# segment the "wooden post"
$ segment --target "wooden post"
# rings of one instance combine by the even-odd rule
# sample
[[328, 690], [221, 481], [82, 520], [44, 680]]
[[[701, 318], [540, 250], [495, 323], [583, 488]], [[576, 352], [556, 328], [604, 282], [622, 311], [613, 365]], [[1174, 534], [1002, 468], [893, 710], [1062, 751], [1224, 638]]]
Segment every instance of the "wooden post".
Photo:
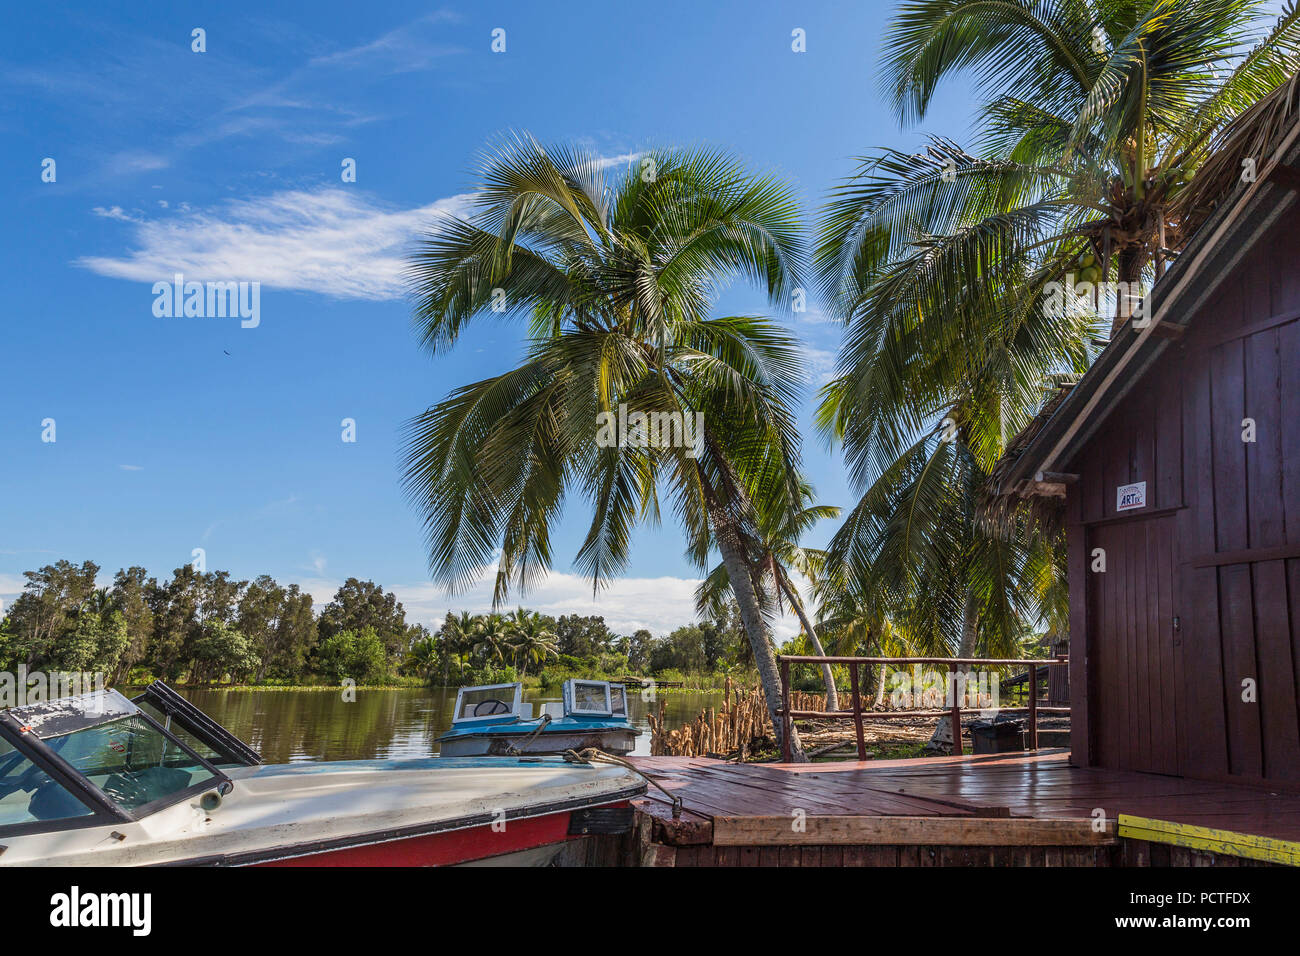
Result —
[[1028, 728], [1028, 746], [1030, 750], [1038, 750], [1037, 727], [1037, 676], [1038, 668], [1036, 664], [1030, 664], [1029, 669]]
[[852, 704], [855, 727], [858, 759], [863, 762], [866, 758], [866, 754], [860, 693], [859, 670], [859, 663], [855, 661], [850, 664], [850, 672], [852, 692]]
[[789, 662], [783, 658], [780, 662], [780, 667], [782, 686], [782, 749], [784, 762], [788, 763], [792, 762], [791, 728], [792, 722], [790, 717], [791, 705], [791, 698], [789, 674]]
[[961, 717], [960, 698], [958, 693], [957, 674], [958, 668], [955, 663], [949, 665], [951, 678], [950, 684], [952, 695], [952, 704], [950, 720], [951, 724], [953, 755], [963, 755], [963, 749], [961, 727]]

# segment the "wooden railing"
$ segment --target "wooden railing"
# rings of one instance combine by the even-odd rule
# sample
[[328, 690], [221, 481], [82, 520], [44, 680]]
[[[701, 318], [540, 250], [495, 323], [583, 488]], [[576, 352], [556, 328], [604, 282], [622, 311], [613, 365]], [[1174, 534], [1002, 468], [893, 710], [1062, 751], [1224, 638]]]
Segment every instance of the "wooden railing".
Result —
[[[861, 696], [860, 668], [865, 665], [919, 664], [946, 667], [955, 682], [957, 673], [978, 668], [1028, 667], [1029, 671], [1029, 689], [1027, 707], [997, 707], [999, 712], [1027, 712], [1028, 749], [1038, 750], [1037, 716], [1041, 713], [1069, 713], [1069, 707], [1039, 706], [1037, 691], [1038, 668], [1068, 665], [1068, 658], [1032, 659], [993, 659], [971, 658], [796, 656], [778, 656], [782, 687], [782, 707], [777, 713], [782, 722], [783, 759], [788, 763], [792, 758], [790, 729], [794, 718], [852, 720], [855, 726], [858, 760], [866, 760], [864, 720], [950, 716], [952, 726], [953, 754], [963, 754], [961, 727], [961, 695], [952, 691], [952, 707], [942, 710], [863, 711]], [[852, 706], [849, 711], [800, 711], [791, 709], [790, 664], [847, 665], [850, 676]]]

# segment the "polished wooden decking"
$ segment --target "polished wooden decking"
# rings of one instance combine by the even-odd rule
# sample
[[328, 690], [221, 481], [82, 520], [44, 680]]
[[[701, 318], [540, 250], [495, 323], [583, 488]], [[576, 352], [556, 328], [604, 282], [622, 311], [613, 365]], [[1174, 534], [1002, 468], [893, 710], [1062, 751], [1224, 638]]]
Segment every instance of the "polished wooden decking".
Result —
[[[802, 844], [1077, 845], [1116, 843], [1115, 823], [1122, 815], [1289, 841], [1300, 841], [1300, 794], [1123, 771], [1071, 767], [1065, 751], [1041, 751], [1031, 754], [927, 758], [911, 760], [793, 764], [734, 764], [706, 758], [633, 757], [637, 768], [683, 800], [681, 820], [672, 821], [669, 801], [653, 787], [638, 806], [653, 818], [664, 842], [680, 845]], [[812, 826], [790, 836], [790, 821], [802, 811]], [[1092, 825], [1101, 810], [1107, 830], [1099, 835]]]

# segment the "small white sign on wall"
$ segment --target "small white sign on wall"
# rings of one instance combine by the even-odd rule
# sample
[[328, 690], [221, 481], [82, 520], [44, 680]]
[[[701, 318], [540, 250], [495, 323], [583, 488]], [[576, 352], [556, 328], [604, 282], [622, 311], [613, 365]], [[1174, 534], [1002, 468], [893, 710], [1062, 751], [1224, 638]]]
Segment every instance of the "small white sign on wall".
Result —
[[1146, 481], [1122, 485], [1117, 488], [1116, 510], [1120, 512], [1142, 508], [1146, 507]]

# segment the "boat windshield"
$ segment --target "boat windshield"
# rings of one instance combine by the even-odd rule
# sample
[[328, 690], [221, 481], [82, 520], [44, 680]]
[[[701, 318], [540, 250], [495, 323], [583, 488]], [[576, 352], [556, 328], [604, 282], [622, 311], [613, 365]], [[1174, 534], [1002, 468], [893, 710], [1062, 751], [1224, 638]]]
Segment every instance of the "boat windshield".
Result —
[[219, 778], [219, 774], [178, 740], [147, 719], [136, 706], [113, 690], [10, 710], [9, 715], [127, 812]]
[[569, 712], [575, 714], [611, 715], [611, 685], [605, 682], [575, 680], [570, 681], [569, 702]]
[[92, 815], [93, 811], [24, 755], [0, 737], [0, 828], [44, 821], [56, 821]]
[[626, 688], [622, 685], [610, 684], [610, 693], [611, 707], [613, 715], [626, 717], [627, 713], [626, 698]]
[[516, 716], [520, 715], [521, 685], [515, 683], [462, 688], [458, 693], [456, 709], [454, 720], [459, 722]]

